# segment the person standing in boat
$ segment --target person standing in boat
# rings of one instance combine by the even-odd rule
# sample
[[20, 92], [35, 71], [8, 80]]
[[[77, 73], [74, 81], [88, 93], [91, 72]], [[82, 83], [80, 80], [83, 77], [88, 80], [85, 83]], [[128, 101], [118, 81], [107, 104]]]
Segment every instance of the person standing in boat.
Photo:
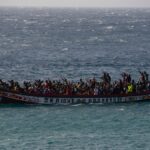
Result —
[[128, 84], [127, 92], [129, 93], [133, 93], [133, 84], [131, 83]]
[[99, 92], [99, 90], [97, 86], [95, 86], [94, 91], [94, 96], [97, 96]]

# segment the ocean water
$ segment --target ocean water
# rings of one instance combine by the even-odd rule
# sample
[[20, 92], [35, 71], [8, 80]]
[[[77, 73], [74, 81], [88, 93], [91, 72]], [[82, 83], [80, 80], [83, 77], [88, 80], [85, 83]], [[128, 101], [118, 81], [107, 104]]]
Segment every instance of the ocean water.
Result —
[[[133, 77], [138, 80], [138, 70], [145, 70], [150, 73], [149, 59], [150, 55], [150, 9], [75, 9], [25, 8], [0, 8], [0, 79], [7, 80], [13, 79], [21, 82], [24, 80], [47, 79], [59, 79], [65, 77], [71, 80], [77, 81], [81, 78], [85, 79], [93, 77], [99, 79], [103, 71], [109, 72], [114, 80], [120, 78], [121, 72], [125, 71], [131, 73]], [[149, 142], [150, 136], [150, 131], [149, 127], [150, 121], [150, 103], [136, 103], [108, 105], [81, 105], [59, 106], [36, 106], [28, 105], [24, 106], [20, 105], [0, 105], [0, 149], [5, 150], [28, 150], [32, 149], [39, 150], [45, 150], [49, 149], [56, 150], [69, 150], [73, 149], [80, 150], [127, 150], [140, 149], [149, 150], [150, 146]]]

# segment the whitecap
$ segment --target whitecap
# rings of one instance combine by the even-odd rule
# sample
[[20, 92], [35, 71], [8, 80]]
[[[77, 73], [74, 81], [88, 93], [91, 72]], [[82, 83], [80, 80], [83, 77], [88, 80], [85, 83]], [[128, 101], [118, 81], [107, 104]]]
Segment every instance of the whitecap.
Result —
[[23, 44], [20, 46], [25, 47], [29, 47], [31, 45], [29, 44]]
[[92, 36], [94, 37], [91, 37], [87, 40], [89, 41], [93, 41], [98, 40], [98, 37], [96, 36]]
[[123, 111], [124, 111], [124, 108], [121, 108], [118, 110]]
[[107, 26], [106, 29], [113, 29], [113, 26]]
[[74, 104], [71, 106], [75, 107], [80, 106], [83, 104]]
[[5, 21], [13, 21], [17, 22], [19, 20], [16, 18], [6, 18]]
[[61, 21], [64, 23], [67, 23], [71, 21], [69, 19], [65, 19]]
[[111, 11], [111, 15], [114, 15], [116, 13], [112, 12]]
[[148, 26], [144, 24], [143, 26], [142, 24], [142, 27], [146, 27]]
[[134, 25], [133, 25], [126, 27], [130, 30], [133, 30], [134, 29]]
[[127, 43], [127, 41], [122, 39], [119, 39], [119, 42], [122, 43]]
[[118, 57], [119, 56], [114, 56], [113, 59], [117, 59]]
[[[14, 40], [9, 38], [5, 39], [10, 43], [14, 43]], [[4, 44], [4, 43], [3, 42], [3, 44]], [[7, 42], [7, 44], [8, 44], [8, 43]]]
[[103, 42], [105, 40], [100, 38], [99, 37], [98, 41]]
[[77, 22], [80, 23], [84, 21], [85, 20], [87, 19], [85, 18], [79, 18]]
[[25, 20], [22, 21], [26, 24], [33, 24], [37, 23], [37, 21]]
[[78, 32], [79, 32], [82, 30], [80, 29], [75, 30]]
[[1, 34], [1, 37], [6, 37], [6, 35], [5, 34]]
[[63, 48], [62, 51], [68, 51], [70, 49], [66, 48]]
[[114, 26], [107, 26], [104, 28], [108, 31], [112, 31], [114, 28]]
[[132, 25], [128, 27], [130, 28], [128, 29], [134, 29], [134, 25]]
[[69, 43], [69, 41], [64, 41], [66, 40], [62, 41], [65, 43]]
[[97, 20], [98, 25], [99, 24], [103, 24], [103, 21], [101, 20]]
[[87, 40], [90, 42], [96, 41], [103, 42], [105, 40], [96, 36], [92, 36], [94, 37], [91, 37]]

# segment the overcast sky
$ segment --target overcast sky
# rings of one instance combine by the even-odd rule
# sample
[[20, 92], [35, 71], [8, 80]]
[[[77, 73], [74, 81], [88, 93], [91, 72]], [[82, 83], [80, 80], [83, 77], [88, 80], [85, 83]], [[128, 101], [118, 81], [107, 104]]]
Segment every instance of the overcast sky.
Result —
[[41, 6], [56, 7], [150, 7], [150, 0], [0, 0], [0, 6], [36, 6], [43, 7]]

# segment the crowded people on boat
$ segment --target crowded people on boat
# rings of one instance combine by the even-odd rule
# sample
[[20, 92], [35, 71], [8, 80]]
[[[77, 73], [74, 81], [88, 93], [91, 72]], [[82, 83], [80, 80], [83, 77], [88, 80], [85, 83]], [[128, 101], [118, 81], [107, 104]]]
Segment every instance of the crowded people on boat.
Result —
[[130, 74], [128, 73], [123, 73], [121, 74], [122, 78], [118, 80], [112, 81], [111, 77], [108, 72], [104, 72], [99, 81], [95, 78], [89, 79], [85, 81], [85, 80], [81, 79], [77, 82], [70, 81], [64, 78], [60, 80], [48, 80], [42, 81], [44, 80], [36, 80], [33, 82], [25, 81], [21, 84], [18, 82], [13, 80], [6, 82], [2, 80], [0, 80], [0, 90], [4, 91], [34, 95], [46, 96], [57, 95], [85, 95], [106, 95], [125, 94], [138, 93], [145, 92], [150, 90], [150, 82], [148, 78], [149, 77], [148, 73], [144, 71], [145, 72], [139, 72], [140, 74], [139, 80], [136, 82], [132, 79]]

